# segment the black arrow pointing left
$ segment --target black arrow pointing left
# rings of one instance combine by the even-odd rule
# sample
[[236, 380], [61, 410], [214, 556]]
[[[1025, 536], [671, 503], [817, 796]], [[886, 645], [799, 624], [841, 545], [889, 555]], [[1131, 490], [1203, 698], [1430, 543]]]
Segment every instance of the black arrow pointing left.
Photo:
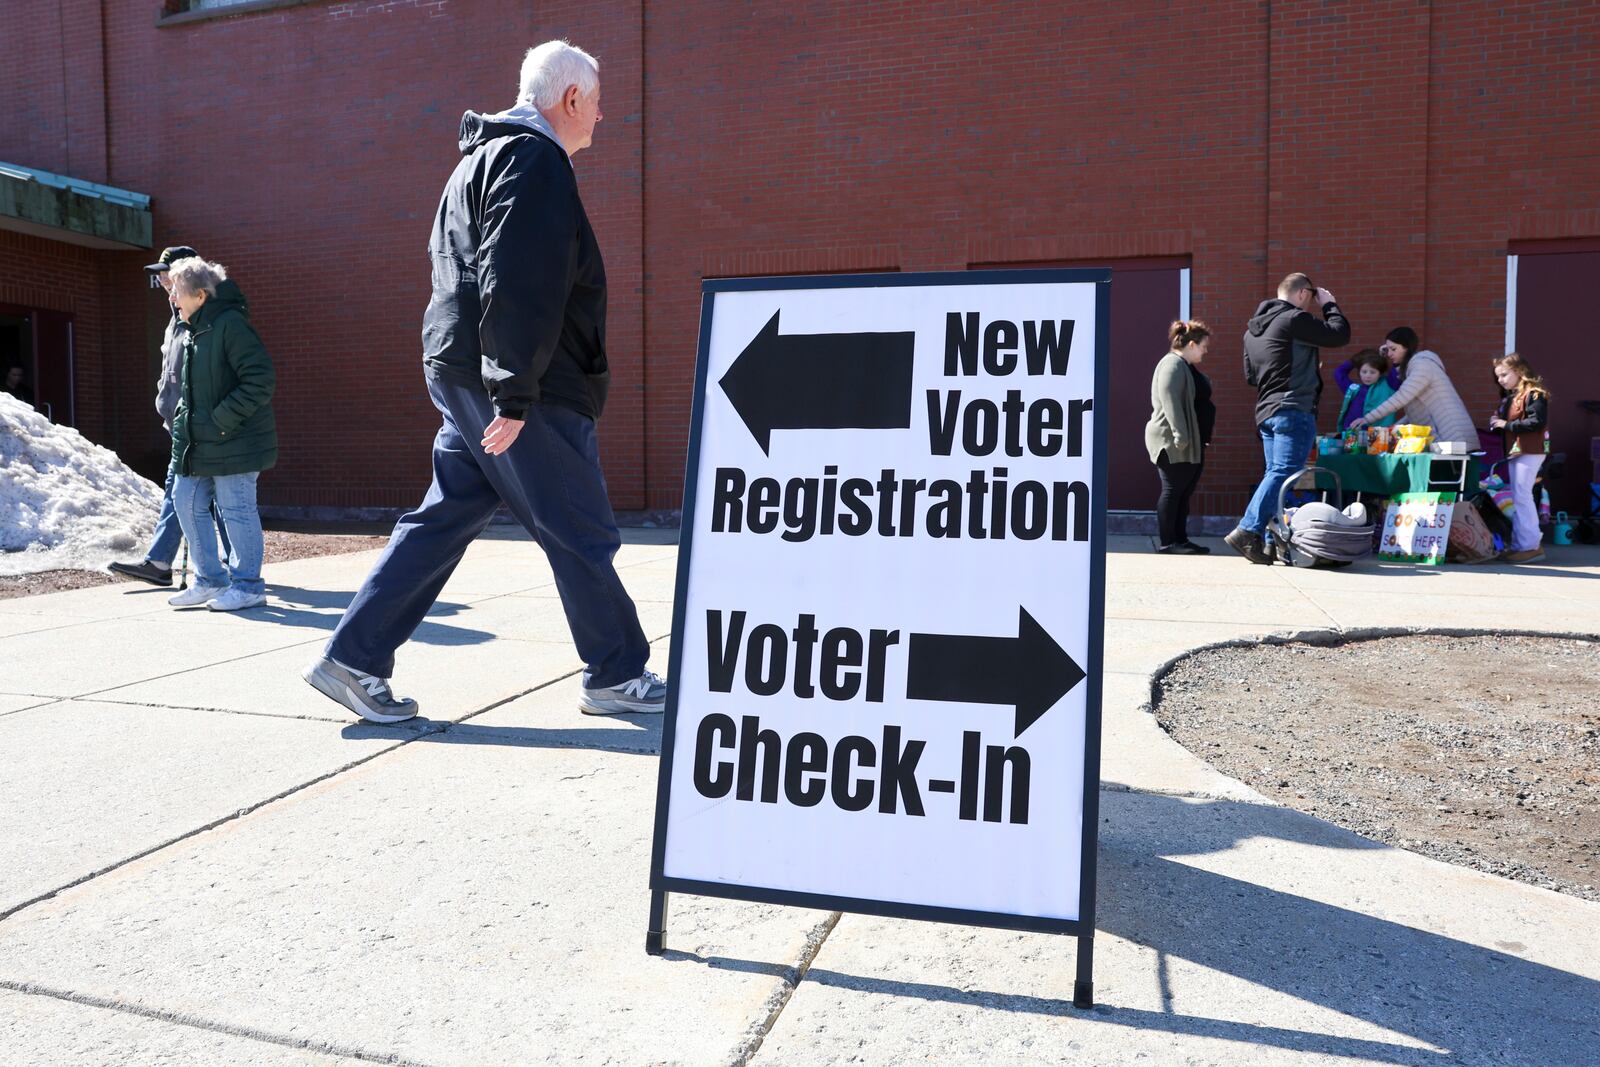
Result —
[[734, 361], [718, 383], [762, 449], [767, 454], [774, 429], [823, 429], [832, 428], [903, 429], [911, 426], [912, 376], [915, 332], [910, 331], [780, 335], [778, 311]]
[[1020, 608], [1017, 637], [998, 637], [910, 633], [908, 648], [907, 698], [912, 699], [1013, 705], [1015, 709], [1014, 736], [1019, 736], [1086, 677], [1080, 666], [1024, 608]]

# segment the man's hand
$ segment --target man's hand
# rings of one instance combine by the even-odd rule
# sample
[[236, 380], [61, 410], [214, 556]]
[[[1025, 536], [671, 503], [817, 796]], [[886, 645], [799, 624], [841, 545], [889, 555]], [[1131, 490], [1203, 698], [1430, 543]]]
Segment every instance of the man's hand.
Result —
[[1348, 428], [1355, 429], [1363, 429], [1367, 427], [1369, 423], [1369, 419], [1363, 416], [1351, 421]]
[[488, 455], [499, 455], [508, 450], [517, 438], [524, 424], [523, 420], [518, 420], [497, 416], [485, 429], [481, 444]]
[[1324, 307], [1329, 304], [1336, 302], [1333, 294], [1326, 289], [1319, 287], [1316, 292], [1316, 296], [1319, 306]]

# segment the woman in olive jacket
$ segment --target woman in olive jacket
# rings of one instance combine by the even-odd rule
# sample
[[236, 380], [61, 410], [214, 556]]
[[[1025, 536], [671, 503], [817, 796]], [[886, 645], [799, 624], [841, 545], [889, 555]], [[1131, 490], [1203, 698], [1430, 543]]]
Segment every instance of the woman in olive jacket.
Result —
[[1197, 368], [1208, 351], [1210, 332], [1205, 323], [1195, 320], [1173, 322], [1169, 329], [1170, 350], [1156, 366], [1151, 387], [1152, 415], [1145, 429], [1145, 444], [1160, 476], [1162, 488], [1156, 507], [1159, 537], [1158, 552], [1174, 554], [1208, 554], [1210, 549], [1190, 542], [1186, 529], [1190, 501], [1204, 464], [1204, 450], [1209, 443], [1216, 416], [1209, 379]]
[[[265, 603], [262, 574], [263, 537], [255, 493], [259, 473], [273, 466], [278, 452], [271, 400], [276, 384], [272, 362], [251, 324], [243, 295], [221, 266], [191, 257], [170, 265], [174, 299], [188, 327], [180, 362], [180, 401], [173, 419], [174, 505], [195, 566], [195, 584], [168, 601], [178, 607], [207, 605], [213, 610], [237, 610]], [[226, 562], [219, 558], [210, 509], [214, 498], [231, 546]]]

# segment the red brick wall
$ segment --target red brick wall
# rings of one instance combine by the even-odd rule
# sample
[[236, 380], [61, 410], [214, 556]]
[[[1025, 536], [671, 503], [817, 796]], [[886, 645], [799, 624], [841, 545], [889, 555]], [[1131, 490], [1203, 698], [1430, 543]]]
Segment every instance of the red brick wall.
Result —
[[[411, 0], [303, 5], [158, 29], [152, 4], [70, 1], [35, 18], [6, 20], [26, 38], [0, 76], [0, 157], [152, 193], [159, 245], [182, 240], [230, 266], [279, 365], [280, 468], [261, 485], [265, 501], [306, 505], [409, 505], [425, 483], [433, 416], [419, 385], [417, 330], [428, 284], [423, 248], [439, 189], [453, 162], [460, 111], [508, 106], [526, 46], [563, 34], [601, 57], [605, 122], [576, 166], [610, 272], [614, 399], [601, 428], [607, 476], [619, 507], [676, 507], [680, 498], [701, 277], [745, 273], [961, 269], [973, 263], [1190, 256], [1193, 312], [1219, 331], [1212, 370], [1223, 415], [1198, 510], [1236, 513], [1261, 465], [1232, 337], [1282, 273], [1304, 268], [1339, 295], [1364, 346], [1406, 323], [1442, 354], [1475, 413], [1491, 401], [1487, 364], [1503, 343], [1505, 245], [1512, 239], [1600, 235], [1599, 5], [1388, 0], [1258, 0], [1100, 5], [953, 2], [676, 4]], [[102, 256], [99, 304], [80, 326], [81, 422], [121, 448], [138, 438], [120, 383], [145, 377], [148, 309], [135, 257]], [[0, 237], [0, 279], [17, 268]]]

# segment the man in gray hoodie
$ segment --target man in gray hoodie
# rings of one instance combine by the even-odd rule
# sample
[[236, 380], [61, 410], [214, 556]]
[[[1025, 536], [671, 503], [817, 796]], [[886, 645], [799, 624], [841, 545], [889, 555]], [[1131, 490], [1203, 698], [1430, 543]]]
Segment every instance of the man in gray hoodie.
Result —
[[1304, 463], [1315, 441], [1317, 405], [1322, 391], [1319, 348], [1342, 346], [1350, 341], [1350, 327], [1329, 291], [1316, 287], [1304, 273], [1292, 273], [1279, 284], [1277, 298], [1262, 302], [1250, 321], [1244, 339], [1244, 370], [1247, 383], [1257, 388], [1256, 422], [1263, 445], [1266, 470], [1239, 524], [1224, 540], [1253, 563], [1270, 564], [1274, 559], [1262, 540], [1267, 524], [1276, 510], [1281, 487]]
[[[174, 246], [164, 249], [157, 261], [144, 267], [153, 289], [158, 286], [164, 290], [168, 304], [169, 316], [162, 342], [162, 368], [157, 382], [156, 409], [169, 433], [180, 396], [181, 354], [186, 328], [172, 300], [168, 271], [171, 264], [180, 259], [198, 256], [190, 246]], [[174, 466], [169, 462], [161, 508], [150, 547], [144, 559], [135, 564], [112, 562], [109, 567], [111, 572], [162, 587], [172, 586], [172, 566], [182, 539], [182, 531], [173, 506]], [[223, 524], [213, 508], [213, 517], [219, 534], [221, 555], [225, 558], [229, 555], [230, 547]]]

